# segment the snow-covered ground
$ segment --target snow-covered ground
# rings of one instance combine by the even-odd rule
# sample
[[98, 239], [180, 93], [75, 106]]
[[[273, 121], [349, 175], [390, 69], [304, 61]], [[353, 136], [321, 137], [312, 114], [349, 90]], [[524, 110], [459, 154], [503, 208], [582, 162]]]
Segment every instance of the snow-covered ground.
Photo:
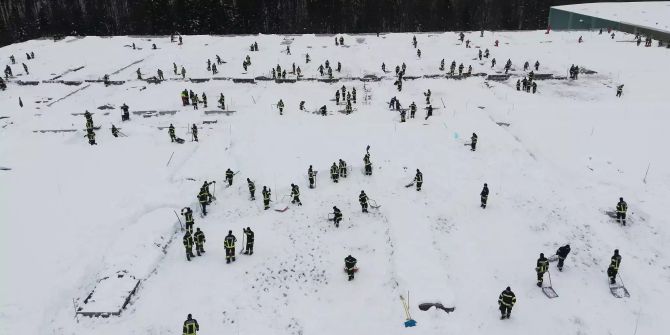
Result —
[[[630, 34], [618, 33], [616, 41], [593, 32], [493, 32], [465, 34], [474, 47], [467, 48], [451, 33], [416, 34], [422, 58], [411, 45], [412, 34], [344, 36], [345, 46], [334, 46], [333, 36], [185, 36], [181, 47], [166, 37], [148, 39], [125, 37], [29, 41], [0, 48], [3, 68], [15, 54], [14, 74], [20, 74], [0, 96], [0, 168], [0, 174], [2, 239], [0, 301], [0, 334], [180, 334], [183, 319], [192, 312], [204, 334], [587, 334], [662, 334], [670, 327], [666, 307], [670, 294], [670, 233], [665, 211], [670, 201], [670, 160], [668, 156], [670, 49], [636, 47]], [[142, 282], [122, 316], [105, 318], [76, 317], [74, 312], [100, 280], [125, 269]], [[217, 180], [214, 202], [206, 219], [196, 215], [196, 225], [207, 234], [206, 254], [187, 263], [174, 210], [196, 205], [195, 197], [203, 180]], [[273, 66], [300, 66], [306, 79], [317, 78], [319, 63], [343, 64], [334, 84], [316, 81], [236, 83], [229, 79], [195, 83], [172, 74], [172, 62], [187, 69], [187, 78], [212, 79], [205, 62], [218, 54], [227, 63], [219, 66], [218, 79], [268, 77]], [[444, 74], [437, 68], [444, 57], [447, 69], [452, 61], [473, 66], [473, 73], [499, 74], [508, 58], [513, 62], [512, 78], [504, 82], [487, 81], [485, 75], [457, 80], [442, 77], [406, 80], [401, 93], [392, 85], [395, 66], [405, 62], [408, 76]], [[535, 262], [540, 252], [549, 255], [566, 242], [573, 247], [562, 273], [551, 267], [553, 285], [560, 297], [549, 300], [535, 285]], [[539, 80], [537, 94], [517, 92], [514, 83], [524, 75], [523, 62], [541, 62], [539, 73], [565, 76], [571, 64], [597, 72], [575, 80]], [[237, 236], [239, 253], [243, 227], [251, 227], [256, 234], [255, 254], [226, 265], [223, 240], [229, 229]], [[279, 203], [293, 182], [300, 186], [303, 205], [284, 212], [263, 211], [260, 190], [265, 184]], [[632, 297], [618, 300], [609, 293], [605, 271], [615, 247], [623, 254], [621, 273]], [[352, 115], [339, 114], [332, 98], [341, 85], [358, 90]], [[509, 320], [499, 321], [497, 297], [508, 284], [519, 299]], [[400, 124], [400, 116], [386, 107], [393, 95], [406, 107], [413, 101], [420, 107], [416, 118]], [[630, 225], [622, 228], [602, 212], [612, 210], [621, 195], [629, 204]], [[210, 108], [182, 107], [179, 95], [184, 88], [208, 95]], [[351, 165], [350, 176], [334, 185], [328, 178], [328, 167], [341, 157]], [[179, 111], [149, 118], [131, 114], [131, 122], [121, 123], [119, 106], [126, 102], [132, 111]], [[89, 146], [84, 135], [84, 110], [94, 112], [98, 146]], [[349, 283], [341, 268], [348, 253], [359, 259], [360, 272]], [[409, 291], [415, 328], [405, 329], [400, 295]], [[136, 80], [137, 68], [150, 77], [161, 67], [168, 81], [156, 85]], [[456, 307], [455, 313], [417, 310], [419, 302], [437, 302]], [[382, 207], [362, 214], [357, 197], [362, 189]], [[205, 114], [204, 110], [214, 110], [219, 93], [224, 93], [231, 114]], [[334, 204], [344, 212], [344, 223], [337, 229], [326, 219]], [[426, 181], [421, 192], [406, 187], [419, 167]], [[367, 144], [375, 168], [371, 178], [361, 174]], [[490, 186], [489, 207], [479, 209], [479, 193], [485, 181]], [[431, 89], [434, 116], [424, 121], [425, 90]], [[171, 144], [165, 128], [172, 122], [185, 144]], [[316, 189], [309, 189], [306, 174], [309, 164], [319, 171]], [[478, 49], [488, 48], [498, 65], [476, 59]], [[239, 172], [231, 188], [222, 186], [226, 168]], [[245, 178], [256, 181], [257, 201], [249, 201]], [[198, 123], [200, 142], [189, 142], [188, 124]], [[476, 153], [464, 145], [473, 131], [480, 136]], [[55, 80], [83, 81], [79, 86], [41, 82], [64, 74]], [[123, 85], [106, 86], [96, 81], [106, 74]], [[128, 137], [113, 138], [109, 130], [113, 123]], [[325, 104], [331, 112], [326, 117], [311, 113]], [[383, 80], [364, 82], [357, 79], [366, 75], [382, 76]], [[249, 54], [252, 66], [244, 74], [241, 63]], [[282, 116], [274, 105], [281, 98], [287, 106]], [[615, 98], [615, 87], [625, 83], [623, 97]], [[37, 86], [18, 86], [17, 81], [40, 81]], [[65, 133], [33, 132], [56, 129], [78, 129]], [[35, 60], [26, 61], [25, 52], [35, 51]], [[30, 75], [23, 74], [20, 62], [28, 64]], [[257, 40], [260, 52], [247, 51]], [[297, 110], [304, 99], [308, 113]], [[391, 73], [381, 73], [382, 61]], [[292, 55], [281, 52], [290, 44]], [[305, 52], [313, 61], [305, 65]]]

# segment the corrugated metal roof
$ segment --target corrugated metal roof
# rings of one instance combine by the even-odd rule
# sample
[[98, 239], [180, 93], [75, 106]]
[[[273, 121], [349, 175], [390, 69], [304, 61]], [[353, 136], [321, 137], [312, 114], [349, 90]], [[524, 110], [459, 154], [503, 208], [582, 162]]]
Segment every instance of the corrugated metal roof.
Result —
[[575, 13], [627, 24], [665, 32], [670, 32], [670, 1], [655, 1], [653, 2], [614, 2], [592, 3], [557, 6], [553, 6], [552, 8]]

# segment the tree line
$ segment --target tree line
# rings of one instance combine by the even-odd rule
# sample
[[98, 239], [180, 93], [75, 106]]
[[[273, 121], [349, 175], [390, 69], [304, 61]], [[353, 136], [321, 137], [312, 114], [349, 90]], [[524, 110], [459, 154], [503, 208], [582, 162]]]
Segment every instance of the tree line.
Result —
[[0, 45], [36, 38], [58, 35], [162, 35], [178, 32], [182, 34], [331, 33], [418, 32], [425, 31], [504, 30], [545, 29], [550, 6], [579, 2], [572, 0], [0, 0]]

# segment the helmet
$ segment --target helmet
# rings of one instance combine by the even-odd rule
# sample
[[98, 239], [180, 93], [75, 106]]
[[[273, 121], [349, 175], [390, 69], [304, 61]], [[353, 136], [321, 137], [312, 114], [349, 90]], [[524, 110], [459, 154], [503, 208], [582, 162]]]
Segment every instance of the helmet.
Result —
[[233, 234], [232, 233], [232, 230], [229, 230], [229, 235]]
[[505, 289], [508, 291], [511, 291], [511, 288], [509, 286]]
[[619, 254], [619, 250], [617, 248], [616, 250], [615, 248], [614, 253], [618, 255]]
[[540, 258], [544, 258], [544, 254], [542, 253], [540, 253]]

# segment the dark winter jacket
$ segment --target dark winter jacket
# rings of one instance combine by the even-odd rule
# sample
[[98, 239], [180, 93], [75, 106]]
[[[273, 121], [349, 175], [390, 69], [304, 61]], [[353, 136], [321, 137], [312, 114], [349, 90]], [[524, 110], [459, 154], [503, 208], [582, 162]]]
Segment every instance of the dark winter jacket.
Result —
[[417, 172], [415, 177], [414, 181], [418, 183], [422, 183], [423, 181], [423, 176], [421, 172]]
[[356, 258], [352, 257], [350, 254], [349, 256], [345, 258], [345, 267], [348, 269], [353, 269], [355, 266], [357, 262]]
[[188, 209], [183, 214], [185, 217], [185, 221], [188, 223], [192, 223], [194, 221], [193, 218], [193, 214], [192, 210]]
[[184, 246], [188, 248], [192, 247], [193, 243], [193, 239], [191, 235], [187, 232], [184, 236], [183, 238], [183, 242]]
[[193, 236], [195, 240], [196, 244], [200, 245], [204, 243], [205, 243], [206, 239], [205, 238], [205, 234], [200, 230], [199, 230], [195, 232]]
[[612, 256], [611, 259], [610, 267], [612, 267], [616, 270], [618, 270], [621, 262], [622, 258], [619, 254], [616, 254]]
[[188, 335], [192, 335], [196, 334], [196, 331], [199, 331], [199, 325], [196, 319], [188, 319], [184, 322], [183, 329], [183, 334]]
[[616, 207], [616, 211], [619, 213], [626, 213], [627, 211], [627, 203], [624, 201], [619, 201]]
[[224, 246], [226, 249], [230, 249], [235, 247], [236, 238], [234, 235], [230, 234], [226, 236], [224, 240]]
[[250, 229], [248, 229], [244, 231], [245, 237], [246, 235], [247, 243], [253, 243], [254, 241], [254, 232]]
[[207, 203], [209, 200], [210, 195], [208, 191], [204, 190], [199, 193], [198, 198], [200, 203]]
[[569, 245], [566, 245], [559, 248], [556, 253], [561, 259], [565, 259], [571, 250]]
[[514, 293], [510, 290], [504, 290], [500, 295], [498, 301], [499, 305], [503, 305], [511, 308], [516, 302], [516, 298]]
[[341, 210], [340, 210], [336, 208], [334, 210], [334, 220], [337, 221], [342, 219], [342, 215]]
[[484, 187], [480, 194], [481, 196], [486, 198], [487, 196], [488, 198], [489, 190], [487, 186], [484, 186]]

